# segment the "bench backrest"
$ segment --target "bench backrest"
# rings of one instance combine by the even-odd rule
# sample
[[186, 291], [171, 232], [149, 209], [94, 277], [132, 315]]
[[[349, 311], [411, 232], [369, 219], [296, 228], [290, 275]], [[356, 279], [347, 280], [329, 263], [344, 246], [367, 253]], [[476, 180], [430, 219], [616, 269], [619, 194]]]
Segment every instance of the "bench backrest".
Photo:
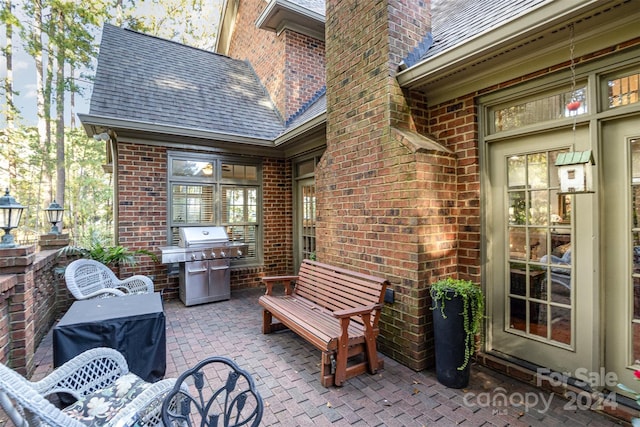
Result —
[[[329, 311], [333, 311], [375, 304], [384, 303], [384, 293], [389, 281], [385, 279], [309, 260], [303, 260], [299, 271], [294, 293], [313, 302]], [[377, 315], [373, 322], [377, 325]]]

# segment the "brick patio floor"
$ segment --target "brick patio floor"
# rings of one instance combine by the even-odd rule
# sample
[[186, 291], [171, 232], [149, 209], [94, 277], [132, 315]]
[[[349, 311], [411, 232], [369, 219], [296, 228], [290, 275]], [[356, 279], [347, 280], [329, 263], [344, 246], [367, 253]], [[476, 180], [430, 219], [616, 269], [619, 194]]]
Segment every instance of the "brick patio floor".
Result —
[[[618, 426], [618, 421], [596, 412], [569, 408], [571, 402], [560, 397], [534, 388], [479, 365], [473, 365], [470, 386], [464, 390], [448, 389], [437, 382], [433, 370], [416, 372], [383, 355], [385, 366], [377, 375], [364, 374], [347, 381], [343, 387], [323, 388], [319, 382], [320, 352], [289, 331], [268, 335], [261, 335], [262, 312], [257, 302], [260, 290], [233, 292], [231, 300], [189, 307], [178, 301], [164, 302], [167, 325], [167, 364], [166, 377], [174, 377], [203, 358], [213, 355], [223, 355], [231, 358], [253, 375], [265, 403], [265, 408], [262, 425], [303, 426], [452, 426]], [[52, 340], [50, 332], [37, 350], [35, 378], [39, 378], [52, 370]], [[492, 398], [500, 395], [507, 397], [507, 406]], [[530, 404], [522, 405], [524, 398]]]

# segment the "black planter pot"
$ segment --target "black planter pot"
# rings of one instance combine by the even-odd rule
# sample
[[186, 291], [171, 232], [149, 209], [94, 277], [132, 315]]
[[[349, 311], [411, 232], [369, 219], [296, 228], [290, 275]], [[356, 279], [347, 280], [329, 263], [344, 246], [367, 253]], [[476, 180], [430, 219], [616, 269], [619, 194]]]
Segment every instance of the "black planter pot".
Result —
[[432, 306], [435, 348], [436, 376], [439, 382], [447, 387], [460, 389], [468, 386], [470, 377], [470, 362], [462, 370], [457, 369], [463, 365], [465, 360], [466, 336], [464, 328], [464, 318], [462, 314], [465, 309], [471, 314], [470, 307], [464, 307], [464, 299], [459, 296], [453, 297], [454, 292], [449, 290], [444, 306], [444, 313], [447, 318], [443, 318], [441, 308], [441, 301], [433, 299]]

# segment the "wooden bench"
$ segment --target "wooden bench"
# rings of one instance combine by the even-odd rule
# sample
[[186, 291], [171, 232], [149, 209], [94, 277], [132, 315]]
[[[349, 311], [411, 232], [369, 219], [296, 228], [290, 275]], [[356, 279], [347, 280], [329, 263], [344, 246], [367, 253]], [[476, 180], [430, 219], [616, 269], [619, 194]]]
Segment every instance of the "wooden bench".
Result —
[[[377, 357], [376, 338], [379, 332], [378, 324], [388, 282], [384, 279], [359, 273], [309, 260], [304, 260], [297, 276], [266, 277], [262, 279], [266, 286], [266, 294], [260, 297], [259, 302], [263, 307], [263, 334], [287, 328], [295, 332], [322, 352], [321, 365], [321, 384], [326, 387], [333, 385], [342, 386], [345, 380], [367, 371], [372, 374], [383, 367], [383, 361]], [[284, 295], [273, 295], [273, 283], [284, 283]], [[274, 324], [273, 317], [280, 321]]]

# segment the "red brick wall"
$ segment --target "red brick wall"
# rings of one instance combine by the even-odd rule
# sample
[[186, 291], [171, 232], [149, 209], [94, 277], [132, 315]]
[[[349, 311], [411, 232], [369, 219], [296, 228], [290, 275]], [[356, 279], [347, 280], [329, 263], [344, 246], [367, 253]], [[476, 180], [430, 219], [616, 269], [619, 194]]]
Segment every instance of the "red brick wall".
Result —
[[278, 159], [265, 159], [263, 165], [263, 200], [264, 222], [264, 261], [265, 273], [269, 275], [290, 274], [293, 268], [292, 223], [293, 219], [292, 198], [292, 177], [291, 162]]
[[262, 0], [242, 0], [239, 5], [234, 34], [231, 39], [228, 55], [237, 59], [248, 60], [263, 84], [284, 120], [288, 118], [311, 99], [316, 92], [325, 85], [324, 42], [309, 37], [290, 30], [285, 30], [279, 35], [270, 31], [258, 29], [254, 24], [268, 3]]
[[[118, 149], [119, 227], [119, 244], [133, 250], [142, 249], [153, 251], [160, 257], [158, 247], [167, 245], [167, 150], [162, 147], [120, 143]], [[231, 272], [232, 289], [238, 289], [259, 286], [264, 270], [269, 274], [282, 274], [290, 272], [292, 267], [292, 184], [290, 163], [280, 159], [268, 159], [263, 159], [263, 219], [262, 230], [264, 238], [264, 267], [243, 267], [233, 268]], [[126, 277], [136, 274], [143, 274], [153, 276], [156, 291], [164, 290], [166, 298], [177, 298], [178, 276], [167, 277], [165, 265], [153, 262], [149, 257], [141, 256], [137, 265], [120, 267], [119, 276]]]
[[470, 280], [476, 283], [480, 283], [480, 182], [480, 173], [478, 143], [478, 123], [477, 108], [474, 96], [467, 96], [429, 109], [429, 126], [421, 131], [435, 136], [438, 141], [454, 152], [458, 160], [456, 168], [456, 190], [457, 196], [456, 203], [457, 215], [455, 219], [457, 228], [458, 254], [457, 276], [462, 279]]
[[10, 303], [10, 299], [14, 294], [17, 281], [16, 275], [2, 274], [4, 275], [0, 275], [0, 355], [0, 361], [5, 364], [9, 361], [11, 352], [11, 326]]
[[325, 84], [326, 79], [325, 72], [325, 43], [321, 41], [287, 29], [282, 35], [286, 41], [286, 61], [285, 65], [286, 95], [286, 108], [284, 112], [285, 119], [289, 118], [311, 99]]
[[[118, 208], [118, 244], [132, 250], [143, 249], [152, 251], [159, 255], [158, 247], [167, 245], [167, 155], [164, 147], [119, 143], [118, 148], [118, 180], [117, 184], [119, 193]], [[166, 286], [166, 279], [165, 268], [161, 263], [155, 263], [150, 257], [140, 256], [135, 266], [120, 266], [119, 276], [128, 277], [135, 274], [143, 274], [154, 276], [154, 282], [157, 292]]]
[[[414, 126], [409, 105], [395, 79], [395, 71], [400, 60], [422, 40], [411, 39], [428, 27], [428, 7], [420, 8], [397, 1], [361, 2], [357, 5], [331, 0], [327, 3], [327, 149], [319, 165], [316, 176], [318, 202], [318, 260], [387, 277], [395, 294], [395, 302], [384, 307], [378, 348], [384, 353], [415, 369], [422, 369], [434, 363], [432, 350], [428, 343], [431, 335], [428, 287], [431, 277], [454, 272], [457, 257], [456, 236], [456, 159], [444, 149], [427, 151], [414, 144], [421, 136], [411, 130]], [[419, 14], [425, 14], [419, 24], [416, 20]]]

